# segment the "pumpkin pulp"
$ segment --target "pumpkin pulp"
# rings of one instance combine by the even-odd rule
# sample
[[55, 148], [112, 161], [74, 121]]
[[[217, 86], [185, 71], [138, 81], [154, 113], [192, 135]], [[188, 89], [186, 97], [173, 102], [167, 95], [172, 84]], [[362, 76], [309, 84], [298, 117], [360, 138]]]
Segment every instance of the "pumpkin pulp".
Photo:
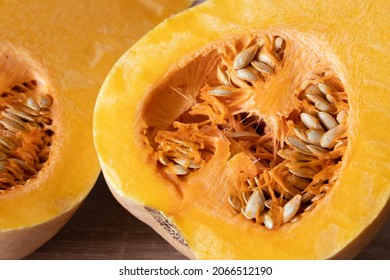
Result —
[[[249, 35], [218, 43], [199, 52], [187, 65], [166, 74], [166, 82], [159, 85], [148, 97], [143, 110], [145, 143], [154, 149], [155, 167], [176, 189], [179, 195], [193, 197], [203, 192], [221, 203], [222, 209], [229, 211], [225, 204], [229, 203], [233, 211], [240, 213], [247, 219], [263, 225], [270, 229], [276, 229], [286, 222], [296, 222], [317, 204], [332, 189], [342, 168], [342, 157], [347, 147], [347, 118], [349, 109], [346, 95], [337, 71], [325, 59], [314, 55], [309, 43], [296, 42], [298, 37], [269, 35]], [[305, 61], [305, 65], [295, 63], [297, 54]], [[171, 107], [161, 107], [162, 99], [168, 100]], [[195, 77], [189, 73], [202, 73]]]

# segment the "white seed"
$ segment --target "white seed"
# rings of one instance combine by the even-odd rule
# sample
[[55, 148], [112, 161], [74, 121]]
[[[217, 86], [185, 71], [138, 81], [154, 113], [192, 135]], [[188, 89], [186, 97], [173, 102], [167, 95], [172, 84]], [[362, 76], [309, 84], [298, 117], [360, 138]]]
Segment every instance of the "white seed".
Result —
[[208, 93], [214, 96], [217, 96], [226, 97], [230, 96], [234, 94], [234, 89], [232, 87], [226, 86], [218, 86], [209, 90]]
[[342, 148], [346, 147], [348, 144], [348, 142], [346, 138], [345, 140], [339, 141], [337, 141], [336, 146], [335, 144], [334, 149], [335, 151]]
[[251, 66], [247, 66], [247, 67], [239, 69], [236, 72], [237, 76], [242, 79], [248, 81], [254, 81], [258, 79], [258, 76], [255, 69]]
[[318, 114], [318, 118], [319, 118], [322, 125], [328, 130], [333, 128], [337, 126], [338, 124], [336, 120], [334, 119], [332, 115], [326, 112], [321, 112], [319, 113]]
[[220, 66], [218, 66], [217, 71], [217, 78], [221, 84], [226, 85], [224, 86], [228, 86], [230, 85], [229, 78], [226, 72], [222, 70]]
[[272, 213], [268, 212], [268, 213], [264, 215], [263, 222], [264, 222], [264, 226], [269, 229], [273, 229], [274, 225], [274, 223], [272, 217]]
[[201, 167], [201, 165], [197, 163], [192, 159], [184, 158], [179, 158], [175, 157], [177, 158], [173, 158], [173, 161], [178, 164], [183, 166], [184, 167], [188, 168], [197, 169]]
[[234, 132], [228, 132], [227, 135], [229, 138], [241, 140], [246, 140], [255, 139], [260, 137], [260, 135], [254, 132], [248, 131], [236, 131]]
[[289, 201], [286, 204], [283, 208], [283, 223], [285, 223], [289, 221], [295, 216], [299, 209], [301, 202], [301, 198], [303, 197], [299, 194], [297, 194]]
[[331, 94], [336, 90], [332, 87], [328, 85], [323, 83], [320, 83], [319, 82], [318, 87], [321, 91], [323, 93], [326, 95]]
[[273, 57], [266, 53], [260, 52], [258, 56], [258, 58], [257, 60], [271, 67], [271, 68], [275, 68], [275, 64], [274, 59]]
[[320, 145], [320, 142], [322, 137], [325, 131], [316, 129], [311, 129], [306, 132], [307, 138], [310, 142], [316, 145]]
[[306, 98], [312, 102], [314, 104], [318, 102], [321, 102], [328, 103], [325, 99], [320, 96], [316, 94], [306, 94]]
[[293, 148], [304, 154], [308, 155], [312, 155], [311, 151], [307, 148], [305, 143], [302, 141], [294, 137], [286, 137], [285, 140], [286, 143]]
[[317, 195], [311, 199], [311, 202], [315, 202], [321, 200], [324, 196], [325, 198], [325, 193], [320, 193], [322, 194]]
[[326, 132], [321, 139], [321, 146], [325, 148], [331, 148], [335, 145], [338, 138], [343, 135], [346, 131], [346, 129], [344, 125], [338, 125], [334, 127]]
[[305, 208], [304, 211], [305, 212], [307, 212], [315, 208], [316, 204], [311, 204]]
[[289, 169], [290, 172], [295, 175], [302, 178], [312, 179], [317, 173], [316, 171], [310, 168], [306, 167], [300, 167], [302, 168], [293, 169]]
[[306, 147], [314, 154], [312, 155], [318, 156], [316, 157], [321, 158], [325, 156], [329, 153], [329, 150], [326, 149], [322, 147], [315, 145], [307, 145]]
[[313, 193], [309, 192], [306, 192], [302, 194], [301, 203], [305, 203], [311, 200], [315, 195]]
[[240, 210], [242, 206], [242, 204], [239, 198], [235, 196], [231, 195], [230, 195], [228, 199], [229, 204], [238, 212], [240, 212]]
[[309, 86], [308, 85], [304, 91], [306, 94], [306, 95], [310, 94], [315, 95], [313, 94], [317, 95], [321, 95], [320, 96], [324, 94], [319, 90], [319, 89], [317, 85], [311, 84]]
[[10, 119], [0, 119], [0, 123], [8, 130], [17, 133], [21, 131], [27, 131], [28, 129], [27, 125], [14, 121]]
[[44, 109], [48, 109], [52, 106], [53, 102], [53, 99], [51, 95], [47, 94], [43, 95], [39, 95], [37, 99], [37, 102], [40, 108]]
[[339, 124], [343, 123], [347, 120], [348, 116], [348, 113], [344, 110], [342, 111], [341, 111], [337, 114], [336, 119]]
[[307, 143], [311, 143], [310, 142], [306, 135], [305, 130], [295, 127], [294, 128], [294, 134], [301, 140]]
[[269, 199], [265, 201], [265, 206], [269, 209], [273, 208], [272, 207], [272, 203], [273, 205], [272, 199]]
[[255, 190], [251, 195], [249, 198], [244, 210], [242, 210], [246, 218], [251, 219], [255, 218], [257, 214], [257, 213], [261, 213], [264, 209], [265, 204], [265, 200], [263, 195], [261, 191], [257, 190]]
[[253, 60], [251, 63], [252, 66], [258, 71], [262, 73], [268, 74], [272, 74], [274, 73], [274, 69], [268, 65], [264, 63], [259, 61]]
[[310, 180], [300, 177], [293, 175], [291, 177], [290, 175], [290, 180], [289, 180], [291, 184], [298, 188], [302, 190], [306, 189], [309, 184], [310, 184]]
[[251, 195], [251, 193], [249, 192], [242, 192], [242, 197], [246, 205], [248, 202], [249, 198]]
[[238, 69], [244, 68], [246, 66], [251, 62], [255, 55], [259, 47], [257, 44], [254, 45], [243, 50], [235, 56], [234, 60], [233, 61], [233, 68], [237, 70]]
[[26, 101], [26, 106], [35, 111], [39, 111], [40, 109], [40, 108], [37, 102], [32, 97], [28, 97]]
[[189, 170], [181, 165], [174, 165], [173, 168], [173, 172], [177, 175], [187, 175], [189, 171], [187, 171]]
[[312, 129], [310, 128], [318, 129], [322, 129], [322, 127], [318, 119], [315, 117], [307, 113], [301, 113], [300, 116], [300, 118], [303, 123], [307, 128]]
[[316, 102], [315, 104], [315, 108], [316, 108], [321, 111], [326, 112], [331, 112], [335, 110], [335, 107], [334, 107], [327, 102], [326, 103], [324, 102]]
[[164, 165], [166, 166], [169, 165], [170, 161], [164, 156], [163, 155], [159, 156], [159, 162]]
[[30, 121], [34, 121], [34, 117], [27, 113], [23, 111], [16, 109], [12, 107], [8, 108], [5, 111], [15, 115], [24, 120]]
[[335, 102], [335, 97], [333, 95], [329, 94], [326, 95], [326, 100], [329, 102], [334, 104]]
[[283, 38], [278, 36], [279, 37], [276, 37], [274, 41], [275, 49], [277, 51], [278, 51], [282, 48], [284, 40]]

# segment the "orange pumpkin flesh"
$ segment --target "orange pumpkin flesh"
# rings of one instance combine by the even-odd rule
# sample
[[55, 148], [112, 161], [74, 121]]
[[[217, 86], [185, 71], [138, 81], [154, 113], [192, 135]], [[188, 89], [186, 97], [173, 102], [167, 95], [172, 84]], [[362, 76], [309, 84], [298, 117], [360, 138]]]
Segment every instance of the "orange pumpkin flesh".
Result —
[[[30, 93], [31, 81], [38, 84], [39, 92], [37, 96], [48, 94], [53, 98], [53, 104], [50, 108], [51, 129], [54, 133], [51, 137], [49, 157], [35, 174], [20, 162], [8, 158], [28, 156], [27, 152], [19, 154], [15, 152], [17, 148], [9, 145], [17, 141], [7, 137], [0, 148], [7, 154], [8, 159], [2, 159], [2, 165], [11, 162], [21, 164], [12, 168], [8, 165], [1, 170], [0, 203], [0, 259], [9, 259], [22, 258], [40, 246], [49, 239], [66, 223], [90, 191], [99, 173], [99, 167], [92, 141], [92, 112], [97, 93], [103, 79], [114, 62], [124, 50], [149, 29], [171, 14], [185, 8], [190, 4], [186, 1], [155, 1], [151, 2], [139, 1], [68, 1], [64, 4], [53, 1], [0, 1], [0, 26], [3, 31], [0, 36], [0, 85], [2, 121], [1, 136], [8, 135], [7, 124], [15, 124], [4, 116], [11, 107], [29, 109], [23, 104]], [[19, 177], [14, 184], [9, 183], [11, 169]], [[15, 101], [5, 101], [7, 93], [15, 95]], [[38, 136], [29, 140], [37, 141]], [[22, 118], [27, 125], [28, 121]]]
[[[175, 17], [157, 27], [127, 52], [113, 68], [102, 87], [95, 109], [94, 122], [95, 144], [104, 175], [114, 195], [122, 205], [137, 217], [150, 225], [180, 251], [190, 258], [216, 259], [292, 259], [352, 258], [372, 239], [389, 212], [390, 187], [388, 180], [390, 155], [385, 143], [390, 140], [390, 133], [381, 125], [389, 119], [390, 101], [388, 95], [387, 47], [382, 43], [386, 25], [374, 25], [372, 21], [386, 17], [387, 3], [350, 3], [351, 10], [333, 10], [334, 3], [300, 3], [260, 1], [226, 2], [216, 0], [208, 2]], [[235, 55], [246, 45], [244, 41], [254, 35], [268, 34], [284, 36], [298, 48], [290, 48], [290, 62], [285, 62], [285, 71], [268, 83], [264, 93], [245, 107], [249, 110], [258, 110], [262, 116], [288, 115], [297, 103], [291, 95], [302, 77], [321, 59], [335, 71], [348, 96], [349, 113], [347, 139], [348, 146], [343, 156], [339, 177], [332, 188], [313, 210], [294, 223], [285, 223], [276, 229], [270, 230], [234, 212], [227, 200], [240, 173], [251, 174], [254, 164], [242, 153], [230, 159], [230, 142], [222, 138], [213, 142], [216, 148], [212, 157], [206, 164], [186, 177], [170, 176], [156, 160], [156, 135], [163, 130], [176, 131], [171, 126], [178, 117], [190, 108], [206, 84], [213, 88], [219, 59], [224, 55], [214, 50], [223, 49], [233, 41]], [[168, 218], [170, 226], [164, 228], [158, 216]], [[321, 11], [321, 18], [313, 22], [312, 13]], [[366, 29], [356, 28], [355, 21], [358, 17]], [[364, 16], [368, 9], [372, 16]], [[368, 42], [376, 42], [376, 48]], [[164, 58], [158, 55], [164, 51]], [[223, 5], [223, 10], [216, 8]]]

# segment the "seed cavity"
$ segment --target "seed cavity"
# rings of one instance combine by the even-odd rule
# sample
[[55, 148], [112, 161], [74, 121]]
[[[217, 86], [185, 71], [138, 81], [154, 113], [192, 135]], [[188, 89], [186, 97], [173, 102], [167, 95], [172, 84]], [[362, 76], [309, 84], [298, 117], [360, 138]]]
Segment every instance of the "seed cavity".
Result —
[[55, 101], [47, 83], [35, 69], [39, 69], [31, 59], [25, 54], [12, 50], [0, 45], [0, 195], [13, 189], [24, 187], [26, 183], [35, 178], [43, 167], [49, 156], [54, 134], [52, 127], [53, 120], [51, 110], [54, 105]]
[[[148, 141], [153, 149], [153, 157], [158, 171], [165, 177], [179, 185], [189, 181], [203, 172], [208, 167], [208, 163], [216, 153], [218, 141], [228, 141], [231, 154], [227, 164], [238, 154], [244, 154], [252, 161], [254, 171], [250, 174], [243, 170], [232, 184], [228, 194], [221, 200], [232, 213], [241, 219], [269, 230], [275, 230], [285, 225], [297, 223], [313, 211], [317, 211], [321, 202], [332, 189], [339, 178], [343, 156], [348, 146], [348, 115], [349, 111], [348, 96], [336, 70], [330, 65], [322, 61], [321, 67], [310, 70], [302, 81], [288, 93], [296, 98], [295, 108], [276, 116], [270, 116], [255, 110], [250, 106], [254, 101], [263, 98], [267, 87], [276, 80], [288, 62], [288, 55], [297, 55], [288, 50], [292, 39], [276, 34], [269, 34], [256, 37], [232, 50], [232, 45], [226, 45], [226, 52], [219, 50], [219, 60], [211, 69], [208, 78], [195, 92], [192, 104], [164, 129], [151, 128]], [[11, 131], [20, 125], [19, 118], [23, 123], [35, 117], [24, 110], [14, 111], [18, 119], [8, 118], [4, 124], [10, 127]], [[53, 101], [49, 98], [42, 99], [45, 95], [40, 99], [26, 100], [24, 106], [32, 110], [42, 109]], [[0, 144], [5, 141], [4, 150], [8, 151], [19, 144], [0, 138]], [[18, 127], [18, 131], [23, 131], [24, 127]]]

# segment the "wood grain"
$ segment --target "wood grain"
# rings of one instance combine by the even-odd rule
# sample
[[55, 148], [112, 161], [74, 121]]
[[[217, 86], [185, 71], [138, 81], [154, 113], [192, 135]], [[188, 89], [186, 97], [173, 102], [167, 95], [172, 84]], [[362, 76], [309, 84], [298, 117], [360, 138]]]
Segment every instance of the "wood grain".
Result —
[[[100, 176], [94, 188], [78, 211], [66, 226], [52, 239], [35, 252], [25, 259], [44, 259], [79, 260], [83, 259], [92, 260], [104, 259], [117, 260], [123, 259], [134, 260], [166, 259], [173, 260], [186, 259], [150, 228], [131, 215], [114, 200], [102, 176]], [[365, 250], [358, 255], [356, 259], [379, 259], [390, 260], [390, 217], [376, 237]]]

